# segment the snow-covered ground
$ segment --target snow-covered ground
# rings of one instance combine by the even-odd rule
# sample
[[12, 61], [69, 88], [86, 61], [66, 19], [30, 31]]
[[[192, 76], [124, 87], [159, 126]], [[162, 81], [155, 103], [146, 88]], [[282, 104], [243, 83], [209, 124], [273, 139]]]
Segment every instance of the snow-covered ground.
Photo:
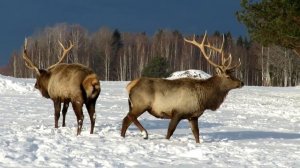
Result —
[[73, 109], [69, 109], [66, 121], [67, 127], [54, 129], [53, 109], [51, 100], [43, 98], [33, 87], [35, 79], [18, 79], [0, 76], [0, 167], [110, 167], [224, 167], [267, 167], [271, 168], [278, 167], [300, 167], [300, 87], [284, 88], [258, 87], [247, 87], [231, 91], [222, 106], [216, 112], [206, 111], [199, 121], [201, 140], [201, 144], [196, 144], [187, 121], [182, 121], [169, 141], [164, 138], [167, 131], [168, 120], [157, 119], [145, 113], [139, 119], [148, 131], [149, 139], [145, 140], [133, 124], [129, 129], [124, 140], [120, 135], [121, 121], [128, 111], [127, 94], [124, 88], [127, 82], [102, 82], [102, 91], [97, 103], [96, 109], [97, 115], [95, 130], [95, 134], [89, 135], [90, 124], [87, 112], [84, 111], [85, 117], [83, 130], [81, 136], [76, 136], [76, 123]]

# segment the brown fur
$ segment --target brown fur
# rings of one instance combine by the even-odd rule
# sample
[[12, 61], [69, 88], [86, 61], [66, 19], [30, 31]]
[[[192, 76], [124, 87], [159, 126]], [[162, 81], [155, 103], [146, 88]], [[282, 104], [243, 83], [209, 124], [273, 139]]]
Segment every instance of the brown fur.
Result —
[[159, 118], [166, 118], [171, 119], [166, 138], [169, 139], [173, 133], [179, 121], [183, 119], [187, 119], [191, 122], [191, 127], [197, 143], [200, 143], [199, 138], [198, 119], [206, 109], [214, 110], [218, 109], [231, 89], [242, 87], [243, 83], [226, 72], [226, 73], [217, 75], [205, 80], [186, 78], [171, 80], [156, 78], [142, 78], [134, 80], [127, 85], [127, 89], [129, 93], [129, 112], [123, 121], [121, 132], [121, 136], [125, 137], [126, 130], [133, 121], [140, 130], [145, 132], [146, 134], [145, 138], [147, 138], [147, 132], [139, 122], [137, 118], [147, 110], [152, 115]]
[[85, 104], [89, 113], [91, 122], [91, 129], [90, 133], [92, 134], [94, 129], [95, 119], [95, 104], [99, 94], [101, 90], [99, 80], [96, 74], [90, 69], [80, 64], [58, 64], [56, 66], [46, 70], [39, 69], [40, 75], [38, 75], [35, 87], [39, 90], [44, 97], [52, 99], [54, 103], [55, 111], [55, 127], [58, 128], [58, 121], [60, 114], [61, 103], [64, 103], [63, 114], [63, 126], [65, 126], [65, 117], [69, 102], [71, 102], [75, 113], [77, 118], [78, 125], [77, 134], [80, 134], [84, 117], [83, 115], [82, 108], [83, 104]]
[[130, 92], [130, 91], [132, 88], [133, 87], [138, 83], [139, 79], [136, 79], [132, 81], [127, 85], [126, 89], [129, 94]]
[[100, 84], [99, 80], [98, 79], [96, 74], [91, 74], [87, 76], [82, 83], [82, 85], [84, 89], [86, 92], [86, 96], [91, 98], [95, 98], [100, 91], [101, 91]]

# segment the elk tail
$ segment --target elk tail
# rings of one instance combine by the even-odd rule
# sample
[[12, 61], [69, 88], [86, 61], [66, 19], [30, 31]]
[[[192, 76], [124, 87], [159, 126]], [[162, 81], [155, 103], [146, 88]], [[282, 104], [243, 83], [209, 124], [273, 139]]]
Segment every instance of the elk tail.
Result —
[[94, 98], [99, 95], [101, 90], [100, 85], [99, 79], [98, 78], [96, 74], [91, 74], [87, 76], [84, 80], [82, 84], [83, 87], [86, 93], [86, 97], [89, 98]]

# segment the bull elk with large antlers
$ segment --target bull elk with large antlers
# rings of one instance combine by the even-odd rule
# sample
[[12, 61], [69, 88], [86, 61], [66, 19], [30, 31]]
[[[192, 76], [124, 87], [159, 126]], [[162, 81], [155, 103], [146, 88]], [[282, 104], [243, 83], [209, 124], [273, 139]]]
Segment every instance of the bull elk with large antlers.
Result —
[[61, 104], [63, 102], [63, 107], [62, 111], [63, 117], [63, 121], [62, 126], [65, 127], [65, 118], [70, 101], [77, 118], [78, 127], [77, 128], [77, 134], [78, 136], [81, 132], [84, 117], [82, 109], [83, 105], [85, 104], [90, 117], [91, 124], [91, 128], [90, 133], [93, 134], [96, 116], [95, 111], [95, 107], [96, 101], [101, 91], [100, 84], [99, 80], [96, 74], [90, 69], [83, 65], [79, 64], [69, 64], [61, 63], [73, 46], [74, 45], [70, 42], [70, 47], [66, 49], [60, 41], [59, 43], [63, 50], [62, 54], [59, 58], [58, 62], [46, 69], [38, 69], [30, 59], [28, 55], [27, 46], [27, 39], [25, 39], [23, 54], [23, 58], [26, 66], [36, 72], [36, 79], [35, 88], [39, 90], [44, 98], [49, 98], [53, 101], [54, 105], [54, 109], [55, 128], [58, 128], [58, 121], [60, 116]]
[[[143, 134], [145, 139], [148, 139], [148, 134], [144, 127], [140, 123], [137, 118], [147, 110], [152, 115], [158, 118], [165, 118], [170, 120], [166, 137], [168, 139], [171, 137], [181, 119], [187, 119], [190, 123], [191, 129], [195, 138], [196, 143], [200, 143], [199, 138], [198, 118], [201, 116], [206, 109], [215, 110], [219, 108], [229, 91], [233, 89], [242, 87], [245, 84], [231, 74], [241, 63], [231, 66], [232, 59], [232, 55], [226, 56], [223, 50], [223, 44], [221, 48], [217, 48], [209, 44], [205, 44], [206, 36], [205, 32], [202, 42], [198, 43], [195, 39], [191, 40], [184, 39], [186, 43], [190, 43], [198, 47], [204, 57], [216, 70], [216, 75], [206, 80], [186, 78], [172, 80], [156, 78], [141, 78], [131, 81], [126, 88], [129, 94], [129, 112], [123, 120], [121, 131], [121, 136], [125, 137], [126, 131], [132, 122], [136, 125]], [[221, 64], [219, 65], [211, 60], [211, 51], [216, 51], [221, 57]], [[206, 51], [210, 51], [210, 54], [207, 54]], [[223, 42], [224, 44], [224, 36], [223, 38]]]

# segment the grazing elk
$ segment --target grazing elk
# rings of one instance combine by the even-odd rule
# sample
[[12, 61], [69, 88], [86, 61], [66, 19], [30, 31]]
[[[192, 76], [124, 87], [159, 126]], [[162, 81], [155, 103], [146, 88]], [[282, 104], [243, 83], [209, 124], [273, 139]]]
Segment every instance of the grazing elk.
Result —
[[[183, 119], [187, 119], [190, 123], [191, 129], [195, 138], [196, 143], [200, 143], [199, 138], [198, 118], [201, 116], [206, 109], [215, 110], [219, 108], [229, 91], [233, 89], [242, 87], [245, 84], [231, 74], [241, 63], [231, 66], [232, 59], [231, 55], [225, 57], [225, 54], [223, 50], [223, 44], [221, 48], [217, 48], [208, 44], [204, 44], [206, 36], [206, 32], [201, 43], [196, 42], [195, 38], [191, 40], [184, 39], [185, 41], [198, 47], [207, 61], [216, 68], [216, 75], [206, 80], [186, 78], [172, 80], [156, 78], [147, 78], [145, 77], [134, 80], [129, 83], [126, 88], [129, 94], [128, 104], [129, 102], [129, 112], [123, 120], [121, 131], [121, 136], [125, 137], [126, 131], [132, 122], [137, 126], [144, 135], [145, 140], [148, 138], [148, 134], [144, 127], [140, 123], [137, 118], [146, 111], [148, 111], [152, 115], [158, 118], [162, 118], [171, 119], [168, 128], [166, 139], [169, 139], [172, 135], [176, 128], [178, 123]], [[219, 65], [215, 63], [211, 60], [211, 51], [209, 55], [205, 52], [208, 50], [218, 52], [221, 57], [221, 64]], [[224, 36], [223, 38], [223, 42], [224, 44]]]
[[91, 124], [91, 128], [90, 133], [93, 134], [96, 116], [95, 111], [95, 107], [96, 101], [101, 91], [100, 84], [99, 80], [96, 74], [90, 69], [83, 65], [79, 64], [69, 64], [61, 63], [73, 46], [73, 45], [70, 41], [70, 47], [66, 49], [65, 48], [60, 41], [59, 43], [63, 50], [63, 54], [59, 57], [59, 61], [55, 64], [46, 69], [40, 69], [35, 66], [28, 56], [27, 47], [27, 39], [25, 39], [24, 49], [23, 53], [23, 57], [26, 66], [36, 72], [36, 79], [35, 88], [39, 90], [44, 98], [50, 98], [54, 104], [54, 108], [55, 128], [58, 128], [58, 121], [60, 116], [61, 104], [63, 102], [63, 107], [62, 111], [63, 117], [63, 122], [62, 126], [65, 127], [65, 117], [70, 101], [74, 111], [77, 118], [78, 127], [77, 128], [77, 135], [80, 135], [82, 127], [84, 117], [82, 109], [84, 103], [85, 104], [90, 117]]

